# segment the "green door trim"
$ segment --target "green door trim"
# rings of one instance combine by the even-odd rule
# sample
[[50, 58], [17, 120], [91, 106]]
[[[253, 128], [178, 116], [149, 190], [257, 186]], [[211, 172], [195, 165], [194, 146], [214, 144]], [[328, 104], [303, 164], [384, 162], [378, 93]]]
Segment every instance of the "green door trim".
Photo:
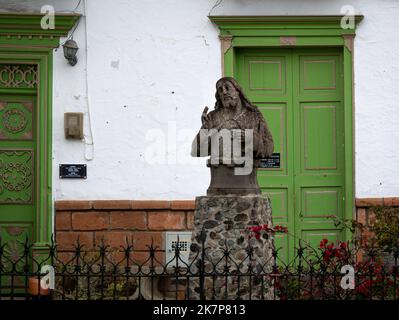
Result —
[[[345, 145], [345, 180], [344, 215], [345, 219], [353, 219], [355, 215], [355, 171], [354, 138], [354, 96], [353, 73], [354, 40], [356, 27], [363, 19], [363, 15], [355, 15], [355, 29], [341, 29], [341, 23], [343, 16], [329, 16], [208, 16], [210, 20], [218, 26], [220, 32], [219, 37], [221, 41], [222, 75], [235, 77], [236, 55], [236, 48], [276, 48], [337, 47], [341, 48], [343, 56], [344, 90], [344, 123]], [[351, 238], [348, 229], [345, 234], [346, 239]]]
[[[52, 197], [52, 104], [53, 72], [53, 49], [59, 46], [59, 37], [66, 37], [81, 15], [75, 14], [55, 14], [55, 28], [45, 30], [41, 28], [42, 14], [6, 13], [0, 13], [0, 64], [37, 64], [37, 102], [38, 114], [35, 127], [37, 138], [36, 174], [35, 178], [36, 188], [36, 210], [34, 232], [34, 251], [38, 253], [47, 249], [46, 245], [50, 243], [53, 230], [53, 223], [52, 214], [53, 210]], [[29, 89], [15, 89], [15, 93], [29, 93]], [[13, 88], [0, 89], [0, 93], [11, 93]]]

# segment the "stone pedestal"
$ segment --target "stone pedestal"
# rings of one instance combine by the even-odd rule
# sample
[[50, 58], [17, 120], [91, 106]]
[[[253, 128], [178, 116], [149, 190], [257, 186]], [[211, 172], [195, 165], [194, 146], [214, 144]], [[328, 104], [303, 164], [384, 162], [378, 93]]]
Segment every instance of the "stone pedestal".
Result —
[[[273, 261], [272, 253], [273, 247], [273, 240], [271, 236], [258, 239], [250, 236], [254, 234], [248, 230], [248, 226], [256, 226], [265, 224], [272, 225], [270, 200], [264, 195], [249, 195], [243, 196], [231, 195], [197, 196], [194, 218], [194, 229], [192, 241], [192, 249], [190, 255], [191, 271], [197, 273], [201, 269], [205, 273], [202, 284], [200, 278], [191, 278], [190, 282], [189, 299], [201, 299], [201, 286], [204, 299], [241, 299], [247, 300], [268, 299], [273, 299], [272, 281], [266, 275], [272, 271]], [[228, 277], [223, 273], [229, 272]]]

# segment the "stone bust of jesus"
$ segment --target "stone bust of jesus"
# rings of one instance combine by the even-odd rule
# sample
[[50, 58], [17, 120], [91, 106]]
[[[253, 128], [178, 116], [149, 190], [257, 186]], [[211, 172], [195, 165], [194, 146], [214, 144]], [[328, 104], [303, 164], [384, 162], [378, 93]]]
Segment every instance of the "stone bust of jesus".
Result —
[[[243, 91], [235, 79], [230, 77], [224, 77], [217, 81], [216, 86], [216, 98], [215, 109], [208, 113], [208, 107], [205, 107], [201, 118], [202, 126], [200, 131], [195, 138], [192, 145], [191, 155], [195, 157], [213, 156], [210, 140], [215, 135], [222, 131], [230, 130], [232, 139], [238, 138], [244, 141], [245, 135], [245, 131], [251, 131], [251, 154], [253, 166], [255, 170], [252, 170], [247, 179], [236, 177], [231, 177], [232, 173], [225, 164], [219, 162], [208, 165], [211, 167], [211, 185], [208, 190], [208, 194], [219, 194], [234, 193], [236, 194], [259, 193], [259, 188], [256, 181], [256, 169], [258, 167], [260, 159], [268, 157], [272, 155], [274, 146], [273, 139], [267, 124], [258, 108], [247, 99]], [[207, 136], [208, 140], [200, 134], [205, 131], [210, 132]], [[229, 188], [227, 184], [235, 184]], [[249, 191], [244, 191], [246, 187]]]

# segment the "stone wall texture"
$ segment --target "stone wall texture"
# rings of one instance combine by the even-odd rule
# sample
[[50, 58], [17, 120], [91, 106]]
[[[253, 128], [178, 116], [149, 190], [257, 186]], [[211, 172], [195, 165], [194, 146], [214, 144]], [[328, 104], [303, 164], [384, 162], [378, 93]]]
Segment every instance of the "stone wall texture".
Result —
[[[270, 273], [273, 265], [273, 238], [267, 234], [257, 239], [249, 232], [248, 227], [265, 225], [272, 226], [272, 211], [269, 198], [265, 195], [249, 195], [245, 196], [225, 195], [217, 195], [215, 196], [204, 196], [196, 198], [196, 207], [194, 215], [194, 230], [192, 238], [192, 250], [190, 256], [190, 263], [192, 263], [192, 271], [196, 273], [202, 269], [205, 275], [203, 286], [203, 293], [206, 300], [237, 299], [251, 300], [266, 299], [273, 299], [272, 282], [265, 281], [258, 274]], [[201, 285], [199, 279], [193, 277], [190, 281], [190, 298], [195, 299], [200, 299]], [[222, 276], [227, 268], [229, 273], [238, 275], [228, 277]], [[242, 276], [248, 274], [252, 276]]]

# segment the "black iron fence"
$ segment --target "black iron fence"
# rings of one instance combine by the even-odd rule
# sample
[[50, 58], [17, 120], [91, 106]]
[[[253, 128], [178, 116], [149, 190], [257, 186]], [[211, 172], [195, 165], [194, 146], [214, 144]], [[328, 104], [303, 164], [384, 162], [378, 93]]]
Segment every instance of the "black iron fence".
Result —
[[[158, 258], [163, 251], [149, 243], [147, 252], [140, 252], [141, 260], [137, 262], [137, 252], [132, 244], [127, 241], [125, 246], [115, 250], [103, 244], [94, 248], [86, 248], [77, 241], [73, 250], [69, 252], [60, 252], [55, 243], [47, 247], [46, 253], [37, 253], [27, 239], [22, 243], [0, 243], [0, 299], [115, 300], [180, 300], [209, 299], [219, 300], [230, 299], [272, 299], [276, 300], [297, 299], [322, 300], [326, 299], [343, 300], [366, 299], [397, 300], [399, 295], [398, 280], [398, 248], [388, 250], [372, 247], [353, 248], [349, 243], [332, 243], [324, 238], [316, 248], [300, 240], [292, 258], [288, 262], [281, 258], [281, 248], [272, 248], [263, 258], [262, 263], [254, 263], [254, 247], [249, 245], [240, 261], [237, 261], [237, 253], [226, 244], [223, 248], [216, 249], [206, 247], [206, 234], [204, 234], [201, 247], [193, 248], [188, 260], [184, 260], [179, 244], [175, 245], [174, 257], [168, 261]], [[215, 254], [215, 250], [220, 250], [219, 255]]]

